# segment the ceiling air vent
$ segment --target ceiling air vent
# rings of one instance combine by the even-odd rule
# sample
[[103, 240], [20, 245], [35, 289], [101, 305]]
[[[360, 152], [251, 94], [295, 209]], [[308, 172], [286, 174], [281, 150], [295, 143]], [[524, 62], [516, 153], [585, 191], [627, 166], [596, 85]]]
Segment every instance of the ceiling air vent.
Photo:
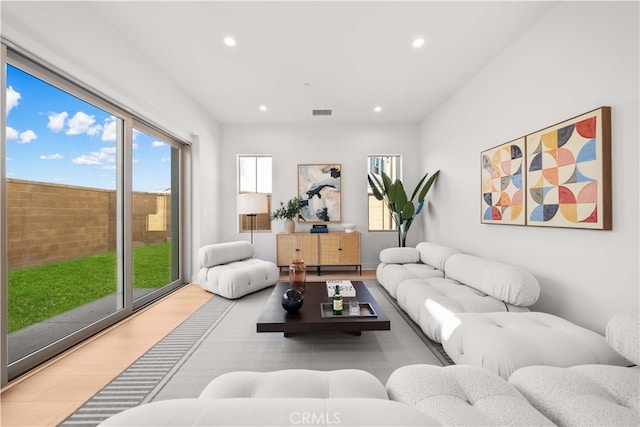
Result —
[[323, 109], [316, 109], [312, 110], [312, 116], [331, 116], [332, 114], [332, 110], [326, 110], [328, 109], [321, 110]]

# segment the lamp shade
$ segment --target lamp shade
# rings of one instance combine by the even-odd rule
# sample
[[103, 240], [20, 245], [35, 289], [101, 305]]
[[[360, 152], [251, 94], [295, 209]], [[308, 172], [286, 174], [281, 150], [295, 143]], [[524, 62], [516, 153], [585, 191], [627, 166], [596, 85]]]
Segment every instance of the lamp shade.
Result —
[[237, 206], [238, 214], [254, 214], [267, 213], [268, 211], [267, 195], [263, 193], [242, 193], [237, 195]]

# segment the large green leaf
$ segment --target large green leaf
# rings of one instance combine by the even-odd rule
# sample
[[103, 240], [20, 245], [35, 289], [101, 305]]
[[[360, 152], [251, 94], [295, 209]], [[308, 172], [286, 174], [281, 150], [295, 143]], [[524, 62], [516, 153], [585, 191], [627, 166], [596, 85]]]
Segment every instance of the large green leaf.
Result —
[[390, 183], [389, 184], [387, 190], [387, 194], [389, 205], [391, 210], [395, 212], [397, 211], [396, 206], [397, 206], [396, 202], [397, 192], [397, 180], [396, 182]]
[[[401, 217], [402, 215], [403, 220], [409, 220], [414, 216], [415, 212], [415, 207], [413, 203], [414, 202], [408, 201], [402, 206], [404, 206], [402, 210]], [[408, 231], [408, 226], [406, 226], [406, 230]]]
[[437, 179], [439, 175], [440, 171], [438, 170], [431, 176], [420, 193], [418, 201], [423, 202], [426, 195], [430, 189], [431, 187]]
[[399, 179], [394, 182], [394, 185], [396, 192], [394, 200], [394, 204], [396, 208], [396, 211], [401, 212], [404, 208], [404, 207], [407, 202], [407, 196], [402, 183]]
[[[384, 200], [383, 199], [383, 196], [378, 187], [374, 182], [371, 177], [372, 176], [368, 176], [368, 181], [375, 198], [380, 201]], [[377, 180], [376, 176], [372, 177]]]
[[413, 192], [410, 200], [412, 200], [413, 201], [416, 195], [421, 187], [422, 184], [428, 175], [428, 171], [422, 178], [416, 186]]

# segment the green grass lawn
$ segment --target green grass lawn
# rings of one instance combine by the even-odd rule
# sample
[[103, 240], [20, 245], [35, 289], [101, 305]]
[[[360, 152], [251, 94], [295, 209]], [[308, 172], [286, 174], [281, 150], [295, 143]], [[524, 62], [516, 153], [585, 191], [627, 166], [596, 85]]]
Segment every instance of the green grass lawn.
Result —
[[[116, 259], [115, 252], [108, 252], [61, 262], [13, 270], [8, 273], [8, 325], [9, 333], [50, 318], [108, 295], [116, 292]], [[134, 287], [139, 288], [159, 288], [170, 282], [171, 275], [170, 266], [170, 243], [151, 245], [134, 248]]]

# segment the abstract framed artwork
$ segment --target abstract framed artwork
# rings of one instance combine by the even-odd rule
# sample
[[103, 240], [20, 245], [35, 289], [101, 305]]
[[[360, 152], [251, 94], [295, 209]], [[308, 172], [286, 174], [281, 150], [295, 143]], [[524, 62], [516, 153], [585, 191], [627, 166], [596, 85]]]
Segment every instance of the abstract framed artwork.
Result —
[[525, 221], [524, 166], [525, 137], [524, 137], [488, 150], [481, 153], [482, 171], [481, 183], [482, 187], [481, 208], [482, 214], [481, 223], [525, 225]]
[[340, 164], [298, 164], [298, 195], [301, 199], [300, 204], [301, 208], [300, 215], [305, 222], [341, 222], [341, 178], [342, 172]]
[[581, 228], [608, 230], [612, 229], [611, 172], [611, 117], [610, 106], [600, 108], [526, 136], [526, 167], [527, 195], [526, 205], [527, 225], [540, 226]]

